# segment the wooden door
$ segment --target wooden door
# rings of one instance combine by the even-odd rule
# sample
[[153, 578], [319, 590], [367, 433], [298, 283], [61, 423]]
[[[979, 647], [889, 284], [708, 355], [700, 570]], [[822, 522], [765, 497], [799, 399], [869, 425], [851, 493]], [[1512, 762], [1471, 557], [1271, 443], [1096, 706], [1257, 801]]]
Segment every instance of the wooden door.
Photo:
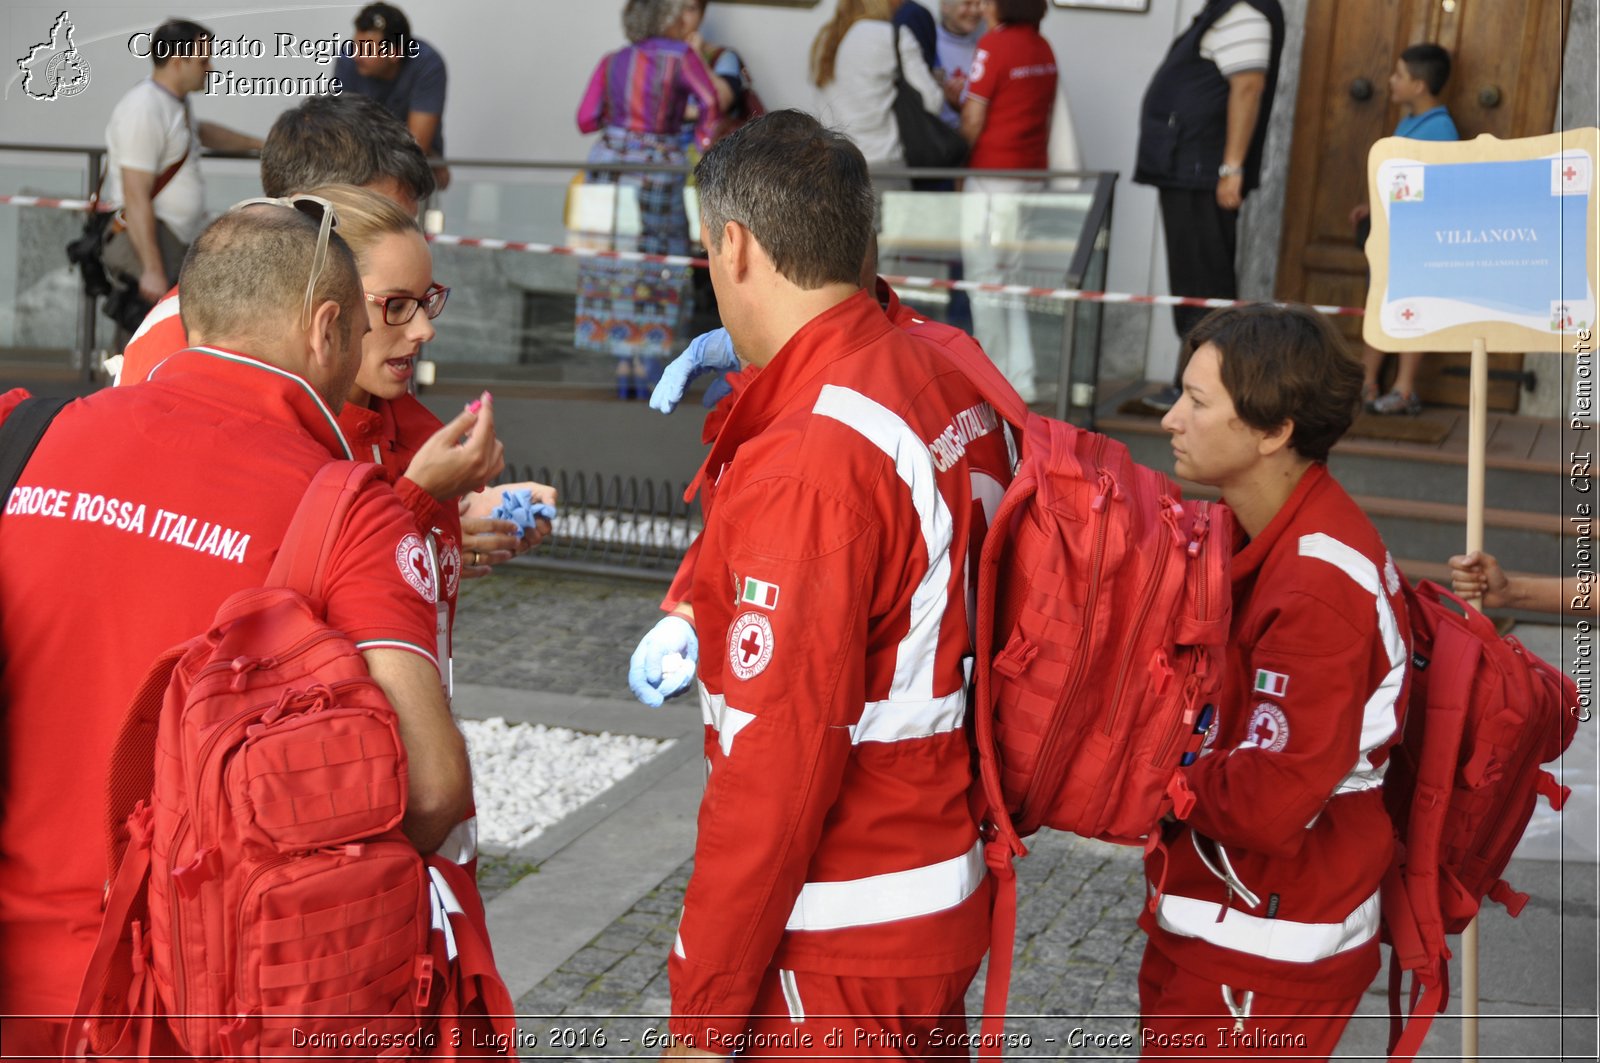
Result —
[[[1387, 81], [1401, 50], [1413, 43], [1433, 41], [1449, 50], [1454, 62], [1443, 97], [1464, 140], [1486, 132], [1503, 139], [1548, 133], [1553, 129], [1560, 88], [1563, 34], [1570, 0], [1312, 0], [1308, 5], [1277, 285], [1279, 299], [1360, 307], [1366, 298], [1366, 259], [1355, 240], [1349, 211], [1365, 199], [1366, 156], [1372, 142], [1391, 134], [1401, 114], [1388, 100]], [[1425, 402], [1466, 405], [1467, 377], [1450, 370], [1467, 362], [1464, 354], [1425, 357], [1417, 385]], [[1519, 399], [1516, 380], [1491, 380], [1490, 408], [1515, 411]], [[1521, 355], [1494, 355], [1491, 369], [1520, 371]], [[1339, 323], [1353, 344], [1360, 345], [1360, 318], [1340, 318]]]

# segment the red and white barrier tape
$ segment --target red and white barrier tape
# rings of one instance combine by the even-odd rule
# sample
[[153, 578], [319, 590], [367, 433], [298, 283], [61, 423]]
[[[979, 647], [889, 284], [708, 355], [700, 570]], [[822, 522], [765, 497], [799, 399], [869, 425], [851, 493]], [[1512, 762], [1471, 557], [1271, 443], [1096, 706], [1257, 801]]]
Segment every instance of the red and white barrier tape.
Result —
[[[998, 284], [927, 277], [885, 275], [884, 280], [897, 287], [996, 294], [1063, 301], [1081, 301], [1131, 305], [1180, 306], [1213, 309], [1249, 305], [1249, 301], [1164, 295], [1150, 295]], [[662, 255], [566, 246], [537, 242], [433, 233], [427, 239], [440, 245], [468, 247], [516, 252], [604, 259], [682, 267], [705, 268], [708, 260], [682, 255]], [[88, 210], [91, 201], [20, 195], [0, 195], [0, 204], [75, 210]], [[1364, 308], [1313, 304], [1312, 309], [1329, 316], [1364, 316]]]
[[[24, 195], [0, 195], [0, 204], [83, 211], [91, 208], [91, 201], [86, 199], [70, 199]], [[108, 212], [114, 208], [100, 204], [98, 209]]]
[[[1251, 301], [1162, 295], [1149, 295], [1001, 284], [927, 277], [884, 275], [883, 280], [898, 287], [987, 293], [1064, 301], [1088, 301], [1112, 304], [1194, 307], [1212, 309], [1249, 305]], [[677, 255], [664, 255], [570, 247], [542, 243], [437, 234], [428, 237], [431, 241], [443, 245], [617, 260], [661, 265], [705, 268], [708, 264], [706, 259]], [[1364, 316], [1364, 308], [1313, 304], [1312, 309], [1329, 316]]]

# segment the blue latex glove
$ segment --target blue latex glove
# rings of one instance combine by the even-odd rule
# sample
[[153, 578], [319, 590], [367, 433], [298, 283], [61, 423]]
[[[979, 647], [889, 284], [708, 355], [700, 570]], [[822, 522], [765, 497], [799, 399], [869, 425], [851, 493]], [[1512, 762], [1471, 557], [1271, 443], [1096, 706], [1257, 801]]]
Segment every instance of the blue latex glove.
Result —
[[[628, 675], [629, 686], [638, 700], [648, 707], [659, 708], [668, 699], [684, 692], [693, 681], [698, 657], [698, 642], [693, 626], [683, 616], [669, 615], [657, 623], [640, 641], [630, 660]], [[676, 662], [667, 660], [670, 655], [682, 659]]]
[[740, 366], [727, 331], [721, 328], [696, 336], [684, 351], [665, 368], [651, 395], [649, 406], [664, 414], [670, 414], [681, 400], [690, 383], [695, 377], [704, 372], [737, 370]]
[[556, 508], [548, 503], [533, 503], [531, 490], [526, 489], [503, 492], [500, 505], [490, 514], [491, 519], [512, 521], [518, 525], [520, 539], [525, 536], [539, 518], [552, 522], [557, 514]]

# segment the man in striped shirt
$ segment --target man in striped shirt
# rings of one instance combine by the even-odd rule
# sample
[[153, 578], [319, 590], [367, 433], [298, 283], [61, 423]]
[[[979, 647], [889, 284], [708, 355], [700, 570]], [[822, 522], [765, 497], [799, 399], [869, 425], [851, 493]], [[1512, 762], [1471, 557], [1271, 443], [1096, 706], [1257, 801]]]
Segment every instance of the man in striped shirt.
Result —
[[988, 944], [989, 892], [977, 824], [970, 809], [965, 695], [970, 653], [966, 567], [1012, 469], [1009, 437], [968, 381], [931, 345], [896, 327], [858, 280], [874, 213], [865, 161], [851, 142], [797, 111], [759, 118], [711, 149], [697, 171], [712, 281], [732, 344], [759, 370], [729, 414], [704, 467], [706, 525], [692, 579], [709, 779], [700, 811], [695, 870], [671, 959], [674, 1055], [918, 1055], [964, 1049], [963, 995]]

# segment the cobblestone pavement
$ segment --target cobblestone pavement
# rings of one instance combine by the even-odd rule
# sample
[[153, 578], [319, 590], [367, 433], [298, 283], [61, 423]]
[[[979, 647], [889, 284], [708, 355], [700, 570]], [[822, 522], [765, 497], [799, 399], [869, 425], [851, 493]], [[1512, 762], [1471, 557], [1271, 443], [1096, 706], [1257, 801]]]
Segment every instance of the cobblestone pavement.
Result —
[[659, 603], [667, 583], [575, 574], [510, 565], [483, 579], [462, 581], [455, 630], [454, 681], [534, 691], [627, 699], [631, 697], [626, 681], [627, 661], [642, 634], [660, 618]]
[[[1135, 924], [1142, 895], [1139, 852], [1048, 832], [1037, 839], [1030, 856], [1018, 864], [1020, 898], [1016, 954], [1008, 1006], [1007, 1033], [1030, 1039], [1015, 1055], [1134, 1055], [1137, 1023], [1136, 973], [1144, 939]], [[626, 661], [641, 634], [655, 619], [663, 584], [512, 567], [463, 585], [456, 629], [457, 682], [627, 699]], [[662, 1031], [669, 1000], [666, 965], [691, 868], [687, 862], [515, 1003], [523, 1018], [522, 1054], [555, 1056], [654, 1055], [661, 1048], [645, 1031]], [[480, 877], [486, 897], [496, 896], [534, 868], [513, 855], [481, 860]], [[982, 974], [967, 997], [968, 1014], [982, 1012]], [[1069, 1042], [1075, 1029], [1088, 1042], [1075, 1050]]]

